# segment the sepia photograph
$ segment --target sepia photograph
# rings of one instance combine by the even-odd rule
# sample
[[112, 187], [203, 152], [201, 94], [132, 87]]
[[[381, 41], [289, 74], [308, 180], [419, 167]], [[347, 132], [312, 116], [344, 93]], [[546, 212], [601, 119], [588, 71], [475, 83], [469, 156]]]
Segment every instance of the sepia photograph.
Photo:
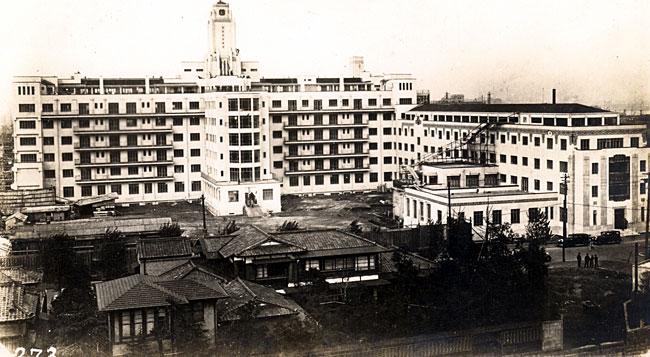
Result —
[[353, 0], [7, 0], [0, 8], [0, 357], [221, 356], [302, 357], [539, 356], [650, 356], [650, 147], [650, 2], [643, 0], [492, 0]]

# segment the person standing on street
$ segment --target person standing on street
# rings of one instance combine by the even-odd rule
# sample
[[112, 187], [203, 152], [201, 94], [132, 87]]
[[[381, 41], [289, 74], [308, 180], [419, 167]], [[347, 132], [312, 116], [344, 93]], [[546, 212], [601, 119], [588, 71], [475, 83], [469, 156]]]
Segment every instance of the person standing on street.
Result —
[[579, 251], [576, 258], [577, 260], [577, 265], [579, 269], [581, 266], [582, 258], [580, 253]]
[[598, 262], [598, 258], [597, 254], [594, 254], [594, 259], [593, 257], [594, 263], [594, 268], [598, 268], [599, 267]]
[[584, 267], [587, 268], [588, 268], [591, 262], [591, 258], [588, 253], [587, 255], [586, 253], [584, 260]]

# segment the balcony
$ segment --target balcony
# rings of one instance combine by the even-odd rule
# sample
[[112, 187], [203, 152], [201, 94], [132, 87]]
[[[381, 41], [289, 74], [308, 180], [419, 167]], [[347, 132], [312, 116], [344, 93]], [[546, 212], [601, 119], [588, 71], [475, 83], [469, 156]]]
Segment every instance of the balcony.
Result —
[[297, 130], [304, 129], [328, 129], [333, 127], [346, 128], [354, 128], [358, 127], [363, 128], [367, 127], [368, 123], [366, 120], [360, 123], [356, 122], [340, 122], [328, 124], [308, 124], [300, 125], [296, 124], [296, 125], [289, 124], [283, 127], [286, 129], [299, 129]]
[[288, 108], [274, 108], [270, 107], [269, 113], [274, 114], [274, 113], [285, 114], [325, 113], [337, 113], [344, 114], [348, 113], [369, 112], [384, 112], [391, 111], [392, 113], [393, 107], [363, 107], [347, 108], [335, 107], [326, 109], [320, 108], [310, 107], [294, 108], [296, 109]]
[[349, 157], [353, 157], [366, 156], [369, 154], [369, 150], [363, 150], [363, 151], [348, 153], [322, 153], [294, 154], [290, 153], [284, 155], [284, 158], [288, 160], [298, 160], [320, 158], [326, 158]]
[[368, 135], [361, 135], [363, 136], [348, 138], [342, 138], [338, 137], [336, 138], [322, 139], [323, 138], [318, 139], [314, 138], [315, 139], [309, 139], [293, 138], [283, 139], [283, 143], [288, 145], [291, 144], [306, 144], [327, 143], [331, 143], [335, 142], [339, 143], [348, 142], [361, 142], [368, 141]]
[[133, 143], [124, 145], [116, 146], [104, 145], [106, 146], [99, 146], [83, 147], [75, 148], [76, 151], [112, 151], [116, 150], [137, 149], [145, 150], [166, 149], [172, 149], [172, 145], [170, 141], [170, 143], [164, 143], [158, 144], [150, 143], [146, 144], [142, 143]]
[[285, 171], [285, 175], [295, 175], [316, 174], [320, 174], [343, 173], [352, 173], [369, 171], [369, 165], [365, 165], [361, 166], [348, 168], [348, 167], [331, 168], [321, 169], [310, 169], [288, 170]]
[[149, 177], [141, 175], [135, 176], [111, 176], [106, 174], [99, 177], [92, 178], [88, 179], [80, 177], [78, 174], [75, 178], [77, 184], [101, 184], [122, 183], [145, 182], [173, 181], [173, 175], [161, 176], [155, 176]]
[[112, 129], [105, 126], [99, 126], [97, 127], [93, 126], [85, 128], [82, 128], [77, 125], [73, 125], [73, 132], [80, 134], [113, 134], [136, 133], [168, 133], [172, 131], [173, 126], [170, 122], [169, 124], [162, 126], [156, 126], [152, 124], [148, 125], [140, 125], [131, 127], [127, 126], [123, 126], [117, 129]]
[[159, 165], [173, 165], [173, 160], [169, 159], [165, 160], [143, 160], [127, 162], [123, 161], [119, 162], [88, 162], [80, 163], [77, 158], [75, 161], [76, 166], [81, 168], [84, 167], [99, 167], [136, 166]]

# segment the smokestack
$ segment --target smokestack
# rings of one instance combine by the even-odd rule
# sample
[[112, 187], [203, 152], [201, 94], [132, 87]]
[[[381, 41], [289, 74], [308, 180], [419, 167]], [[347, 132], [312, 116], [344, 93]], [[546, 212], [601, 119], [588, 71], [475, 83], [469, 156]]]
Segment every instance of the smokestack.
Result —
[[487, 97], [487, 104], [491, 104], [491, 92], [488, 92]]
[[552, 90], [552, 104], [556, 104], [556, 90], [554, 87]]

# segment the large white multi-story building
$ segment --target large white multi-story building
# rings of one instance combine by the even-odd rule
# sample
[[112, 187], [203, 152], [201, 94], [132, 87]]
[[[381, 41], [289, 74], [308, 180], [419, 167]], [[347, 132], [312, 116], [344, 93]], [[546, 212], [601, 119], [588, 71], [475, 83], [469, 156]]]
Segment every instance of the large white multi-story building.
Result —
[[[403, 165], [411, 165], [443, 150], [435, 159], [464, 158], [491, 166], [489, 175], [462, 173], [455, 175], [450, 168], [431, 166], [423, 171], [432, 201], [441, 195], [435, 185], [448, 180], [458, 187], [511, 185], [498, 190], [511, 194], [514, 187], [531, 195], [516, 193], [524, 211], [534, 207], [524, 197], [544, 199], [542, 207], [557, 227], [562, 199], [559, 185], [565, 172], [569, 177], [568, 202], [569, 223], [573, 231], [591, 231], [615, 227], [639, 228], [643, 216], [646, 194], [641, 178], [649, 159], [642, 126], [621, 125], [618, 114], [577, 104], [482, 104], [456, 103], [417, 105], [413, 76], [406, 74], [373, 75], [365, 70], [362, 57], [352, 57], [350, 76], [322, 77], [263, 78], [257, 62], [242, 61], [236, 45], [234, 18], [229, 5], [220, 1], [213, 6], [208, 19], [209, 41], [206, 61], [183, 62], [178, 78], [97, 78], [17, 77], [14, 82], [15, 104], [13, 108], [15, 150], [14, 189], [55, 188], [58, 196], [73, 199], [116, 191], [121, 203], [155, 202], [194, 199], [205, 193], [206, 204], [215, 215], [250, 214], [280, 210], [280, 195], [366, 191], [392, 186]], [[443, 148], [461, 141], [489, 122], [494, 123], [471, 148], [461, 146], [445, 155]], [[414, 197], [406, 207], [400, 202], [395, 212], [402, 216], [422, 198]], [[472, 200], [458, 198], [466, 215], [473, 215]], [[432, 209], [432, 220], [447, 213], [441, 208]], [[408, 218], [412, 224], [426, 219], [418, 207], [419, 216]], [[486, 200], [493, 191], [481, 191]]]
[[[619, 115], [602, 109], [576, 104], [461, 104], [428, 104], [414, 108], [399, 118], [398, 164], [412, 165], [422, 161], [464, 160], [481, 164], [486, 168], [497, 165], [498, 181], [492, 175], [458, 172], [439, 181], [437, 175], [449, 170], [428, 171], [423, 168], [424, 183], [434, 189], [438, 186], [445, 188], [448, 180], [452, 188], [476, 188], [486, 186], [513, 185], [519, 187], [519, 193], [532, 193], [555, 192], [558, 198], [551, 204], [545, 199], [532, 206], [527, 201], [524, 208], [541, 208], [556, 229], [560, 227], [564, 196], [560, 186], [567, 175], [568, 232], [596, 232], [608, 229], [630, 229], [640, 231], [644, 225], [647, 194], [644, 178], [647, 174], [650, 151], [645, 140], [645, 125], [621, 125]], [[475, 206], [454, 207], [469, 217], [485, 216], [486, 200], [477, 194]], [[460, 144], [474, 133], [478, 133], [472, 143]], [[510, 213], [503, 210], [503, 222], [509, 222]], [[401, 216], [408, 215], [403, 207], [397, 213]], [[405, 221], [412, 223], [414, 212], [410, 210], [410, 218]], [[509, 200], [510, 205], [518, 205], [513, 198]], [[423, 198], [409, 197], [419, 203]], [[420, 216], [418, 220], [427, 220]]]
[[383, 144], [382, 136], [395, 131], [396, 119], [416, 102], [411, 75], [389, 75], [373, 76], [364, 71], [362, 57], [353, 58], [353, 75], [327, 78], [307, 77], [273, 79], [261, 78], [257, 62], [241, 61], [235, 43], [235, 25], [229, 5], [220, 1], [212, 7], [209, 18], [209, 52], [204, 62], [183, 62], [179, 78], [89, 78], [78, 76], [67, 78], [35, 76], [16, 77], [14, 81], [15, 104], [13, 110], [15, 150], [14, 189], [54, 188], [58, 196], [71, 199], [116, 192], [121, 203], [158, 202], [198, 198], [204, 192], [208, 206], [214, 214], [259, 214], [259, 210], [280, 211], [280, 193], [319, 193], [374, 190], [383, 185], [390, 186], [398, 171], [394, 149]]

